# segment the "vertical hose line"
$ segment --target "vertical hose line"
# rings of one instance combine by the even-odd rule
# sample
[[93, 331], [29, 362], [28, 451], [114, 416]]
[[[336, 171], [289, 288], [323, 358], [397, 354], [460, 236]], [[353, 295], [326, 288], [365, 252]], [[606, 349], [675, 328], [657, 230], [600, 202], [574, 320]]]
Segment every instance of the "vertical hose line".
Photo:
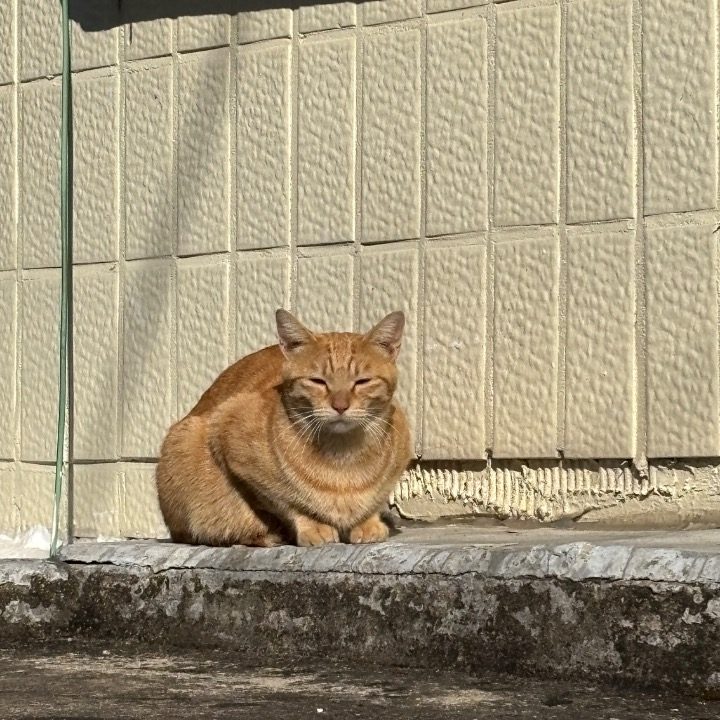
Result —
[[67, 475], [70, 459], [69, 413], [70, 385], [69, 363], [71, 352], [72, 270], [72, 105], [69, 0], [62, 0], [62, 107], [60, 148], [61, 152], [61, 181], [60, 185], [61, 213], [61, 292], [59, 338], [59, 382], [57, 435], [52, 529], [50, 551], [50, 557], [55, 557], [58, 551], [63, 490], [63, 480]]

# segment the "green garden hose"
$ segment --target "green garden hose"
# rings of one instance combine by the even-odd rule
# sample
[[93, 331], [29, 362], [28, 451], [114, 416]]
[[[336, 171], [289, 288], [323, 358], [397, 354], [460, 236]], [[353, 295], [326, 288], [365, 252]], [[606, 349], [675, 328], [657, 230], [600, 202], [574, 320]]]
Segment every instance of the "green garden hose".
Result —
[[70, 461], [69, 424], [70, 379], [69, 366], [71, 351], [72, 273], [72, 104], [69, 0], [62, 0], [62, 66], [61, 171], [60, 197], [61, 203], [61, 292], [59, 338], [59, 379], [58, 412], [53, 511], [50, 557], [56, 556], [58, 550], [63, 489], [63, 482], [68, 470]]

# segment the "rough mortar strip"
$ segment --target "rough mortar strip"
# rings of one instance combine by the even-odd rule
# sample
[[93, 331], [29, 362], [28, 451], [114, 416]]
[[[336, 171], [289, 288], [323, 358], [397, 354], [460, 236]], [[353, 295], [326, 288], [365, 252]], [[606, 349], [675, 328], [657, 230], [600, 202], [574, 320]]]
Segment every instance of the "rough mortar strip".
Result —
[[[720, 478], [717, 465], [697, 463], [668, 463], [651, 465], [651, 480], [644, 480], [628, 461], [603, 461], [571, 460], [559, 465], [559, 461], [509, 461], [485, 464], [470, 462], [419, 463], [409, 468], [396, 489], [393, 501], [404, 516], [412, 518], [413, 512], [402, 507], [402, 502], [409, 499], [432, 504], [437, 511], [420, 515], [441, 516], [443, 507], [449, 502], [454, 502], [464, 508], [464, 515], [486, 511], [517, 517], [536, 516], [543, 520], [580, 516], [590, 510], [617, 506], [631, 498], [655, 497], [671, 503], [692, 493], [701, 492], [708, 502], [720, 495]], [[505, 501], [509, 495], [518, 495], [515, 505]], [[456, 479], [449, 484], [445, 481], [448, 475]], [[456, 508], [445, 515], [461, 512]], [[524, 489], [523, 498], [519, 498], [520, 488]]]

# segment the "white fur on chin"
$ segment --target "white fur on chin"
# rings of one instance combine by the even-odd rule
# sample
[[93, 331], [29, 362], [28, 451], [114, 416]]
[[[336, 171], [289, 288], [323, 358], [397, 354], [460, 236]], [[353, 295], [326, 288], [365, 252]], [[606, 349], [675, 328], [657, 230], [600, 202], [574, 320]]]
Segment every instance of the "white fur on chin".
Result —
[[329, 431], [340, 434], [341, 433], [346, 433], [358, 427], [358, 423], [349, 418], [338, 417], [329, 421], [326, 426]]

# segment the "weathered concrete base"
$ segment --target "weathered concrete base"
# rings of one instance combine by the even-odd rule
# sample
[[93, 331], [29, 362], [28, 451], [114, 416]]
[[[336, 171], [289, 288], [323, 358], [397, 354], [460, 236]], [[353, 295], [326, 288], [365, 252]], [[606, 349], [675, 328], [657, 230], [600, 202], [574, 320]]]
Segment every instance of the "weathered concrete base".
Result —
[[[242, 548], [212, 549], [159, 543], [79, 544], [67, 548], [62, 562], [8, 560], [0, 563], [0, 642], [4, 644], [66, 637], [136, 641], [185, 647], [225, 648], [244, 662], [262, 663], [323, 658], [346, 662], [495, 671], [563, 678], [621, 681], [640, 685], [682, 689], [713, 697], [720, 693], [720, 531], [683, 534], [684, 550], [663, 546], [663, 534], [620, 536], [609, 534], [538, 531], [543, 544], [533, 544], [533, 532], [517, 533], [485, 529], [474, 544], [426, 544], [410, 533], [405, 540], [367, 547], [336, 545], [310, 551], [291, 547], [264, 550]], [[464, 541], [469, 531], [459, 530], [456, 539]]]

